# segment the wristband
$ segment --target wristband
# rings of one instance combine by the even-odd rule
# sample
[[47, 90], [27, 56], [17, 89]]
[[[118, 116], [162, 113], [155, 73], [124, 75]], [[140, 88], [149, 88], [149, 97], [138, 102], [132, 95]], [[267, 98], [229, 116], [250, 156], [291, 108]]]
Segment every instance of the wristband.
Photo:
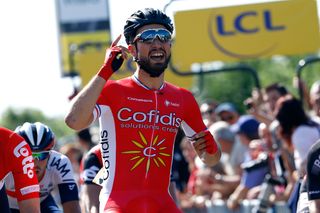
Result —
[[215, 140], [209, 130], [205, 130], [205, 135], [204, 137], [206, 141], [206, 152], [209, 154], [215, 154], [218, 150], [217, 142]]

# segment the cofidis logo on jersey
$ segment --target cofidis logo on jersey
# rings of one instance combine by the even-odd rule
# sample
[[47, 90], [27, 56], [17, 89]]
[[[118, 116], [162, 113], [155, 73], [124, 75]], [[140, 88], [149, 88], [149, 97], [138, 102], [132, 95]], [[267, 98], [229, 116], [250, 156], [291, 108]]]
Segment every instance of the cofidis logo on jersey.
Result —
[[180, 126], [182, 119], [176, 116], [176, 113], [172, 112], [168, 114], [163, 114], [158, 110], [151, 110], [146, 112], [142, 111], [134, 111], [130, 108], [128, 107], [124, 107], [119, 110], [117, 114], [118, 119], [123, 122], [133, 122], [137, 124], [147, 124], [145, 125], [154, 124], [161, 124], [167, 126], [175, 127], [177, 128]]
[[130, 156], [131, 156], [131, 161], [133, 161], [134, 162], [130, 170], [131, 171], [135, 170], [138, 167], [144, 165], [143, 167], [145, 168], [146, 173], [148, 173], [151, 167], [155, 167], [159, 168], [161, 166], [167, 167], [166, 161], [165, 159], [171, 156], [169, 148], [165, 145], [165, 138], [162, 139], [161, 140], [157, 134], [154, 138], [153, 141], [148, 141], [141, 131], [138, 131], [139, 136], [140, 137], [131, 141], [133, 144], [132, 149], [125, 151], [121, 152]]
[[179, 62], [179, 67], [189, 66], [193, 63], [206, 62], [218, 60], [225, 61], [234, 61], [244, 59], [271, 56], [277, 54], [282, 54], [289, 55], [313, 52], [317, 51], [320, 46], [320, 41], [316, 1], [310, 0], [291, 0], [289, 1], [276, 1], [264, 3], [222, 7], [198, 10], [180, 11], [175, 14], [176, 37], [172, 52], [173, 60]]

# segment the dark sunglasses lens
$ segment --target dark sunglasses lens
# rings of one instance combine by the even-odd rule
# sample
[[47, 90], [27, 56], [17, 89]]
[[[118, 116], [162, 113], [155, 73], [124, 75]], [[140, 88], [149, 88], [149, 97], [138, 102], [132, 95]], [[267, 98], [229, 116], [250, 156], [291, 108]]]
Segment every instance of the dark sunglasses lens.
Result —
[[225, 117], [221, 117], [221, 120], [224, 121], [231, 121], [233, 118], [233, 116], [227, 116]]
[[169, 41], [171, 39], [171, 35], [169, 31], [165, 30], [147, 30], [143, 32], [139, 35], [138, 41], [139, 40], [141, 40], [143, 42], [151, 42], [156, 38], [158, 38], [160, 41], [165, 42]]
[[33, 158], [39, 160], [40, 161], [44, 160], [49, 156], [49, 152], [41, 152], [39, 153], [34, 153], [32, 154]]

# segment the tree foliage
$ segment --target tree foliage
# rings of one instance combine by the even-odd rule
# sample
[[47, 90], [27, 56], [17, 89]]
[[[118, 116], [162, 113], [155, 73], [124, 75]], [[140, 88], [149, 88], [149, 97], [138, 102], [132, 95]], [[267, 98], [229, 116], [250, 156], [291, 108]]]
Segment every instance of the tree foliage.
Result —
[[36, 109], [29, 108], [21, 109], [12, 108], [8, 108], [2, 115], [1, 118], [0, 125], [12, 130], [15, 130], [17, 126], [21, 125], [25, 122], [31, 122], [31, 123], [39, 121], [47, 125], [52, 129], [58, 139], [59, 138], [68, 135], [72, 134], [74, 132], [69, 128], [67, 127], [62, 118], [49, 118], [45, 116], [42, 112]]
[[[243, 101], [250, 96], [252, 91], [255, 86], [252, 76], [251, 76], [246, 73], [239, 70], [239, 72], [221, 72], [205, 75], [203, 80], [202, 91], [196, 95], [197, 100], [201, 103], [203, 100], [210, 99], [216, 100], [218, 102], [232, 102], [236, 104], [240, 112], [244, 112], [245, 108], [243, 104]], [[278, 82], [287, 87], [287, 88], [294, 96], [298, 97], [298, 89], [293, 86], [293, 79], [296, 75], [296, 72], [299, 61], [308, 57], [307, 55], [301, 55], [297, 56], [288, 57], [282, 56], [277, 56], [265, 59], [257, 59], [242, 61], [241, 64], [244, 64], [256, 70], [260, 81], [261, 89], [273, 83]], [[314, 63], [305, 67], [301, 73], [301, 76], [309, 89], [312, 83], [320, 79], [320, 63]], [[234, 63], [227, 63], [223, 66], [238, 66]], [[199, 87], [198, 83], [195, 87]]]

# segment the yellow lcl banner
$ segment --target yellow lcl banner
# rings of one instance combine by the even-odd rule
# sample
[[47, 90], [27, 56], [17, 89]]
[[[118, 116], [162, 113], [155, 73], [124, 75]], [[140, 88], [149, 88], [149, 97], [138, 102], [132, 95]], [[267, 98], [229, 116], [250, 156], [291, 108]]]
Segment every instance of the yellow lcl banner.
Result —
[[319, 49], [320, 43], [319, 29], [316, 0], [290, 0], [288, 1], [282, 1], [215, 8], [176, 12], [174, 18], [176, 29], [176, 38], [173, 47], [173, 62], [182, 70], [190, 69], [192, 63], [199, 63], [215, 61], [235, 61], [252, 58], [267, 57], [278, 54], [285, 55], [291, 55], [316, 52]]

